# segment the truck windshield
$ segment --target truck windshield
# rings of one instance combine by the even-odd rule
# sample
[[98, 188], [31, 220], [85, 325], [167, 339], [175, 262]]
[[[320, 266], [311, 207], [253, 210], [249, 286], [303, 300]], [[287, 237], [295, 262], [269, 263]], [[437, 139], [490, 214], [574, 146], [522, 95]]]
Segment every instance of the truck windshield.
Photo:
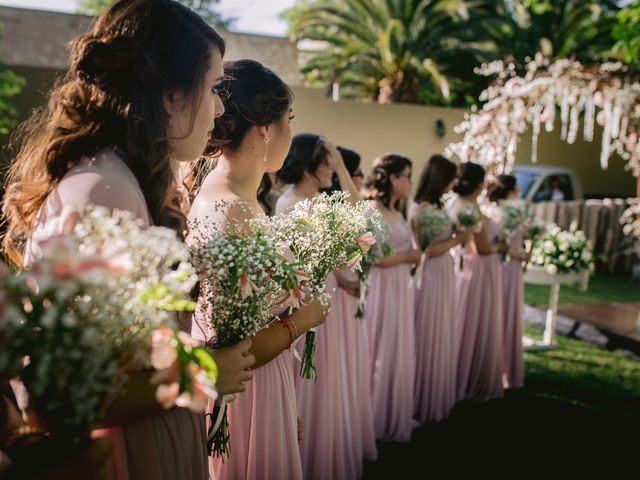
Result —
[[514, 171], [515, 175], [517, 179], [517, 183], [520, 189], [521, 198], [525, 198], [538, 177], [539, 173], [520, 171]]

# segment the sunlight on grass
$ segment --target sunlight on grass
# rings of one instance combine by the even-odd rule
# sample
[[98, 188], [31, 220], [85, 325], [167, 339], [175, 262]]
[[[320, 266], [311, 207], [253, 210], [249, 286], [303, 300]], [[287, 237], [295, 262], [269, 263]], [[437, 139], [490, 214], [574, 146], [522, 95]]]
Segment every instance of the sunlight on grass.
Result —
[[[558, 349], [525, 353], [526, 371], [526, 392], [531, 395], [559, 400], [571, 404], [624, 416], [640, 415], [640, 362], [625, 356], [582, 341], [568, 338], [557, 334]], [[537, 338], [541, 338], [541, 331], [530, 326], [525, 326], [525, 334]]]
[[[627, 276], [595, 276], [590, 279], [588, 290], [584, 293], [579, 291], [578, 286], [564, 285], [560, 288], [560, 294], [559, 303], [564, 304], [600, 304], [612, 302], [640, 302], [640, 281], [631, 278]], [[529, 285], [525, 285], [525, 303], [529, 305], [546, 305], [549, 300], [549, 286]]]

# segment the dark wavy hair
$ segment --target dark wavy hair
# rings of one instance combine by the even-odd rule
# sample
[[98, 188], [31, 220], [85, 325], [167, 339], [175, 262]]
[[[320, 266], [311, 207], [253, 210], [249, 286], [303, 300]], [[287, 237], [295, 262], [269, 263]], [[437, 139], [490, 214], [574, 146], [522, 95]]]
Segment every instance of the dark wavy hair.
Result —
[[292, 140], [292, 145], [282, 167], [277, 173], [277, 178], [287, 184], [298, 184], [302, 179], [306, 171], [313, 176], [321, 163], [326, 162], [327, 153], [322, 138], [318, 134], [303, 133], [294, 136]]
[[210, 67], [210, 48], [215, 47], [224, 55], [225, 45], [223, 39], [195, 12], [174, 0], [120, 0], [100, 15], [90, 30], [70, 42], [70, 69], [64, 80], [50, 92], [47, 106], [34, 113], [31, 119], [21, 126], [14, 140], [19, 150], [10, 168], [3, 211], [8, 220], [8, 231], [3, 242], [7, 255], [19, 265], [22, 261], [20, 247], [29, 235], [38, 212], [47, 197], [71, 168], [78, 163], [83, 155], [92, 156], [104, 147], [116, 147], [139, 183], [154, 223], [172, 228], [182, 233], [186, 225], [167, 133], [168, 117], [163, 105], [164, 94], [174, 91], [183, 92], [192, 102], [192, 122], [199, 103], [205, 73]]
[[[374, 168], [367, 184], [375, 191], [374, 199], [379, 200], [388, 208], [391, 208], [390, 203], [392, 191], [392, 187], [391, 176], [400, 174], [408, 167], [412, 166], [411, 160], [404, 156], [390, 153], [376, 159], [374, 162], [379, 165]], [[393, 208], [401, 210], [401, 204], [399, 200]]]
[[515, 176], [502, 174], [491, 179], [487, 188], [489, 201], [496, 202], [506, 199], [510, 193], [514, 192], [517, 186], [517, 180]]
[[224, 93], [224, 99], [225, 113], [216, 121], [211, 140], [208, 146], [207, 155], [218, 156], [226, 149], [233, 151], [237, 150], [252, 126], [266, 126], [277, 122], [290, 110], [293, 99], [293, 93], [286, 83], [271, 70], [254, 60], [243, 59], [225, 62], [224, 67], [225, 80], [221, 86]]
[[[184, 184], [191, 198], [195, 197], [204, 179], [216, 164], [209, 159], [221, 156], [225, 150], [235, 151], [239, 148], [252, 126], [266, 126], [280, 121], [285, 113], [289, 112], [293, 101], [293, 92], [273, 71], [254, 60], [243, 59], [224, 63], [224, 82], [220, 85], [225, 109], [224, 114], [215, 121], [215, 126], [204, 154], [204, 158], [194, 162], [184, 180]], [[263, 179], [260, 192], [265, 199], [271, 187], [270, 179]]]
[[[336, 146], [341, 155], [348, 172], [352, 177], [357, 172], [361, 161], [361, 156], [353, 150], [342, 146]], [[332, 177], [332, 186], [326, 189], [321, 189], [321, 192], [325, 192], [329, 194], [336, 191], [340, 191], [342, 188], [339, 181], [338, 175], [335, 172]]]
[[457, 172], [457, 165], [442, 155], [432, 155], [422, 172], [414, 199], [417, 203], [426, 202], [442, 207], [442, 198], [445, 188], [455, 179]]
[[454, 192], [463, 197], [468, 196], [478, 189], [479, 186], [484, 182], [485, 176], [485, 171], [483, 167], [477, 164], [470, 162], [465, 162], [460, 165], [460, 171], [458, 181], [454, 188]]

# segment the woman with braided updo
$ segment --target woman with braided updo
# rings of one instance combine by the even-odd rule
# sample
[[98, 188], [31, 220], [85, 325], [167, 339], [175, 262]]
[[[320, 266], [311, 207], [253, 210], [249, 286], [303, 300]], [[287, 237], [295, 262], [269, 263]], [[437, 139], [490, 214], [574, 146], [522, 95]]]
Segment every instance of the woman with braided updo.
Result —
[[[7, 255], [19, 265], [28, 265], [31, 260], [41, 255], [40, 242], [61, 232], [69, 214], [90, 205], [132, 211], [144, 224], [170, 227], [182, 235], [186, 224], [176, 179], [177, 164], [197, 159], [204, 151], [216, 118], [222, 114], [223, 106], [218, 95], [223, 73], [222, 58], [225, 48], [223, 39], [193, 11], [174, 0], [120, 0], [99, 16], [89, 31], [71, 42], [70, 70], [64, 81], [50, 93], [48, 105], [36, 113], [21, 129], [22, 143], [9, 171], [4, 208], [8, 229], [4, 244]], [[107, 430], [113, 444], [112, 477], [120, 479], [208, 479], [204, 416], [179, 407], [164, 411], [155, 399], [155, 388], [150, 385], [150, 371], [130, 372], [125, 393], [107, 406], [106, 424], [118, 426]], [[248, 351], [250, 341], [214, 352], [220, 371], [217, 388], [221, 394], [237, 392], [252, 375], [246, 370], [254, 361]]]
[[373, 200], [389, 230], [389, 240], [394, 254], [382, 258], [370, 274], [364, 321], [367, 322], [373, 363], [372, 376], [372, 396], [376, 438], [386, 441], [410, 441], [413, 426], [415, 358], [414, 291], [410, 286], [412, 265], [419, 263], [421, 252], [412, 247], [412, 230], [401, 207], [409, 197], [411, 186], [411, 173], [412, 163], [408, 158], [394, 154], [387, 154], [377, 159], [369, 183], [373, 190]]
[[[219, 159], [212, 170], [196, 168], [190, 188], [198, 191], [188, 218], [199, 224], [203, 238], [225, 231], [240, 236], [250, 233], [248, 221], [264, 214], [257, 195], [264, 174], [277, 171], [283, 164], [291, 143], [291, 128], [293, 95], [287, 85], [270, 69], [253, 60], [239, 60], [224, 63], [225, 113], [218, 119], [207, 150]], [[253, 479], [264, 478], [301, 479], [303, 475], [300, 455], [293, 359], [289, 347], [297, 338], [324, 321], [325, 313], [318, 302], [312, 302], [289, 316], [280, 311], [281, 320], [274, 322], [254, 335], [251, 350], [256, 358], [254, 378], [246, 384], [246, 389], [229, 406], [228, 415], [230, 438], [229, 458], [211, 458], [211, 471], [220, 479]], [[193, 336], [208, 341], [214, 341], [216, 332], [208, 327], [206, 302], [199, 302], [193, 325]]]

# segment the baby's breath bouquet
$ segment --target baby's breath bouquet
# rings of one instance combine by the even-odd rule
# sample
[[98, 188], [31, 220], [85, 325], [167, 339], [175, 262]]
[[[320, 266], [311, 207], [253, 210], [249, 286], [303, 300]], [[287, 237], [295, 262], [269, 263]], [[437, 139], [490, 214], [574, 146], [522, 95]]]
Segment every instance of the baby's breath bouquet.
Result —
[[372, 269], [383, 257], [393, 255], [393, 249], [390, 243], [389, 232], [389, 228], [387, 224], [383, 222], [380, 214], [377, 210], [373, 210], [368, 220], [368, 232], [371, 238], [375, 239], [375, 243], [370, 248], [360, 265], [361, 268], [357, 271], [360, 287], [360, 295], [358, 307], [356, 313], [356, 318], [364, 318], [367, 292], [367, 279]]
[[[528, 218], [526, 208], [526, 204], [521, 200], [503, 200], [499, 202], [500, 212], [500, 223], [499, 225], [502, 237], [507, 245], [509, 245], [515, 232], [524, 225]], [[502, 253], [504, 262], [506, 259], [506, 253]]]
[[144, 229], [131, 213], [95, 207], [83, 211], [71, 233], [53, 237], [39, 244], [42, 256], [31, 265], [29, 270], [12, 275], [7, 274], [0, 281], [9, 305], [0, 328], [0, 370], [21, 379], [29, 394], [30, 405], [51, 432], [75, 441], [86, 440], [91, 429], [97, 426], [109, 401], [120, 393], [128, 370], [151, 366], [151, 337], [157, 328], [173, 328], [172, 315], [168, 310], [190, 310], [195, 306], [187, 296], [195, 281], [195, 271], [187, 261], [188, 251], [171, 230], [156, 228]]
[[421, 250], [425, 250], [433, 241], [451, 231], [452, 223], [450, 218], [446, 211], [430, 204], [419, 208], [415, 219], [419, 234], [420, 240], [420, 246]]
[[[323, 194], [298, 202], [288, 214], [272, 217], [270, 231], [273, 236], [272, 241], [287, 247], [301, 264], [301, 268], [310, 278], [309, 287], [312, 298], [317, 299], [327, 307], [331, 297], [326, 291], [325, 282], [329, 273], [345, 266], [360, 271], [362, 263], [375, 239], [369, 229], [370, 205], [363, 201], [352, 204], [348, 201], [348, 192], [336, 192], [331, 195]], [[315, 367], [315, 328], [306, 333], [305, 345], [301, 368], [302, 378], [313, 379], [317, 378]]]
[[584, 233], [576, 228], [573, 223], [569, 231], [563, 231], [556, 225], [551, 225], [537, 246], [533, 249], [531, 261], [533, 265], [543, 269], [548, 273], [554, 275], [560, 273], [580, 272], [586, 270], [590, 272], [594, 271], [593, 250], [591, 243], [586, 237]]
[[[465, 229], [470, 229], [474, 230], [478, 227], [480, 220], [478, 211], [475, 206], [468, 204], [459, 211], [456, 218], [458, 224], [460, 228]], [[464, 268], [464, 257], [465, 243], [462, 242], [460, 252], [459, 265], [461, 272]]]
[[[247, 229], [240, 235], [241, 227], [235, 226], [226, 232], [220, 232], [213, 226], [194, 223], [191, 230], [195, 233], [192, 251], [192, 261], [201, 278], [202, 314], [208, 319], [210, 331], [215, 334], [216, 346], [229, 346], [254, 335], [278, 317], [271, 312], [275, 309], [299, 308], [305, 296], [302, 288], [308, 277], [297, 265], [288, 261], [283, 254], [282, 245], [271, 242], [260, 229]], [[228, 455], [229, 437], [225, 398], [209, 433], [209, 451], [220, 457]]]

